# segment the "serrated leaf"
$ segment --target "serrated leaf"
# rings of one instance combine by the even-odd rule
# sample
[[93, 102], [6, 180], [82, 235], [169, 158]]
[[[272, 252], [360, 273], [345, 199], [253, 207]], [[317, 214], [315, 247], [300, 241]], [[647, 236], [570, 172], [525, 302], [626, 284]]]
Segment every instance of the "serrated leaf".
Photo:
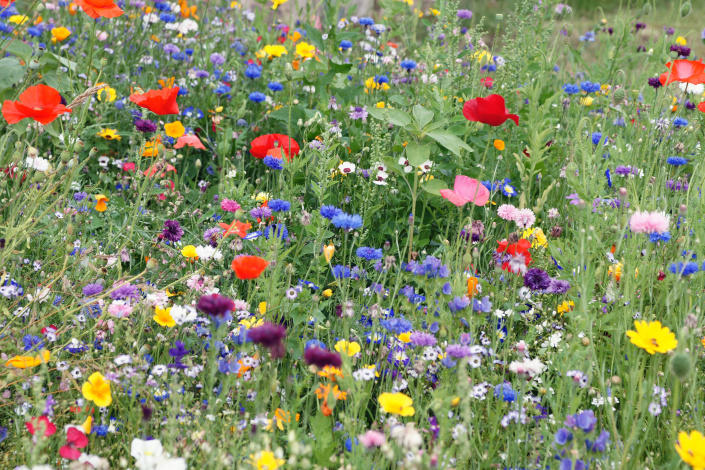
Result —
[[441, 180], [435, 179], [426, 182], [421, 185], [422, 189], [429, 193], [440, 196], [441, 195], [440, 191], [443, 189], [447, 189], [449, 188], [448, 184]]
[[12, 57], [7, 57], [0, 59], [0, 90], [10, 88], [23, 80], [25, 73], [25, 68], [20, 63], [19, 59]]
[[464, 141], [448, 131], [437, 130], [429, 132], [426, 135], [433, 139], [456, 155], [460, 157], [460, 149], [463, 149], [469, 152], [473, 152], [473, 149], [468, 146]]
[[412, 110], [413, 115], [420, 129], [424, 128], [427, 124], [431, 122], [434, 116], [434, 112], [425, 108], [419, 104], [415, 104]]
[[422, 145], [415, 143], [409, 143], [406, 148], [407, 159], [412, 167], [417, 167], [429, 159], [430, 153], [430, 145]]

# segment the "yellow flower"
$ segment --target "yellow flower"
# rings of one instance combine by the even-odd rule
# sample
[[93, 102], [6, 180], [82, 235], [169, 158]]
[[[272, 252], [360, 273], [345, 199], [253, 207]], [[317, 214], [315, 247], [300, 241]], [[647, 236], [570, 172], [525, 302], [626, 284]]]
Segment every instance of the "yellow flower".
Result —
[[[97, 99], [100, 101], [112, 102], [116, 100], [117, 94], [115, 89], [106, 85], [105, 87], [98, 91], [96, 95]], [[96, 86], [105, 85], [104, 83], [97, 83]]]
[[495, 139], [493, 143], [493, 145], [497, 150], [502, 151], [505, 149], [505, 143], [504, 141], [499, 139]]
[[541, 247], [548, 248], [547, 238], [541, 228], [530, 228], [525, 230], [522, 234], [522, 239], [531, 239], [532, 243], [531, 246], [532, 248]]
[[289, 0], [272, 0], [273, 5], [272, 6], [272, 10], [276, 10], [279, 6], [287, 2]]
[[351, 357], [354, 356], [360, 352], [361, 348], [360, 344], [356, 342], [350, 342], [346, 340], [340, 340], [334, 345], [335, 350], [340, 353], [344, 353]]
[[92, 429], [93, 418], [89, 415], [86, 419], [81, 426], [81, 427], [86, 435], [89, 435]]
[[440, 11], [436, 9], [432, 8], [430, 8], [430, 13], [434, 16], [438, 16], [440, 15]]
[[332, 243], [328, 245], [324, 246], [323, 251], [324, 256], [326, 260], [329, 264], [335, 252], [335, 247]]
[[102, 194], [99, 194], [95, 196], [96, 200], [96, 203], [95, 210], [99, 212], [103, 212], [107, 210], [107, 206], [106, 202], [110, 201], [109, 200], [106, 196]]
[[260, 314], [261, 315], [265, 315], [267, 308], [267, 302], [265, 301], [261, 302], [260, 302], [258, 306], [258, 310]]
[[687, 44], [687, 40], [682, 36], [678, 36], [675, 41], [677, 45], [684, 46], [688, 45]]
[[413, 399], [410, 397], [402, 393], [383, 393], [377, 398], [384, 412], [404, 416], [412, 416], [416, 413], [413, 407]]
[[573, 301], [572, 300], [570, 301], [564, 301], [560, 304], [559, 304], [557, 308], [557, 312], [562, 315], [571, 311], [572, 311], [575, 305]]
[[648, 322], [644, 321], [635, 321], [635, 325], [636, 331], [630, 330], [626, 332], [632, 344], [643, 349], [652, 355], [657, 352], [660, 353], [666, 353], [675, 349], [678, 343], [674, 334], [667, 327], [663, 327], [659, 321]]
[[96, 135], [106, 140], [121, 140], [121, 136], [118, 134], [116, 129], [106, 128], [104, 128], [98, 133]]
[[696, 470], [701, 470], [705, 469], [705, 437], [698, 431], [694, 430], [689, 433], [682, 431], [678, 434], [678, 439], [675, 445], [675, 449], [684, 462]]
[[580, 104], [584, 106], [591, 106], [594, 100], [592, 97], [587, 96], [585, 97], [581, 97], [580, 100]]
[[175, 321], [170, 313], [171, 307], [163, 308], [159, 306], [155, 306], [155, 314], [153, 317], [154, 321], [158, 323], [161, 326], [165, 326], [171, 328], [175, 326]]
[[408, 332], [402, 333], [397, 336], [398, 339], [403, 343], [408, 343], [411, 341], [410, 338], [411, 333], [410, 331]]
[[8, 18], [9, 22], [21, 25], [28, 21], [29, 17], [25, 15], [13, 15]]
[[258, 202], [262, 203], [267, 201], [270, 199], [270, 195], [268, 193], [264, 192], [259, 192], [252, 198], [254, 199]]
[[380, 101], [376, 103], [375, 107], [378, 108], [385, 108], [385, 103], [384, 101]]
[[50, 352], [47, 350], [43, 350], [35, 356], [24, 356], [20, 355], [10, 358], [5, 364], [6, 367], [12, 367], [22, 369], [34, 367], [39, 365], [43, 362], [48, 362], [50, 358]]
[[310, 58], [314, 57], [316, 50], [315, 46], [312, 45], [305, 42], [299, 42], [296, 47], [296, 54], [304, 58]]
[[262, 318], [251, 317], [241, 320], [238, 324], [243, 326], [248, 329], [251, 329], [260, 326], [265, 322]]
[[458, 406], [460, 402], [460, 397], [456, 396], [451, 401], [451, 406], [454, 407]]
[[258, 470], [276, 470], [285, 463], [285, 460], [277, 458], [273, 452], [269, 451], [261, 451], [256, 454], [251, 454], [249, 463]]
[[71, 31], [64, 27], [51, 28], [52, 42], [54, 43], [63, 41], [71, 35]]
[[83, 396], [86, 400], [93, 401], [98, 407], [107, 407], [112, 403], [112, 399], [110, 387], [110, 382], [106, 380], [104, 376], [99, 372], [94, 372], [82, 386], [82, 392]]
[[333, 293], [331, 289], [329, 288], [330, 289], [325, 289], [322, 293], [323, 296], [327, 298], [331, 297]]
[[283, 55], [288, 55], [288, 51], [284, 46], [280, 45], [265, 45], [262, 51], [269, 59], [281, 57]]
[[187, 245], [181, 250], [181, 254], [186, 258], [191, 259], [198, 259], [198, 254], [197, 256], [196, 247], [193, 245]]
[[476, 51], [473, 55], [474, 59], [481, 64], [486, 64], [492, 60], [492, 55], [489, 51], [485, 50], [479, 50], [481, 51]]
[[614, 276], [615, 280], [618, 282], [620, 281], [622, 272], [623, 265], [622, 261], [617, 263], [609, 266], [608, 271], [608, 275], [610, 276]]
[[166, 134], [169, 137], [176, 139], [184, 135], [185, 131], [185, 128], [181, 122], [177, 120], [173, 122], [165, 124], [164, 126]]
[[148, 157], [156, 157], [159, 153], [160, 149], [163, 149], [163, 146], [161, 144], [161, 139], [158, 135], [155, 139], [145, 142], [145, 146], [141, 156]]

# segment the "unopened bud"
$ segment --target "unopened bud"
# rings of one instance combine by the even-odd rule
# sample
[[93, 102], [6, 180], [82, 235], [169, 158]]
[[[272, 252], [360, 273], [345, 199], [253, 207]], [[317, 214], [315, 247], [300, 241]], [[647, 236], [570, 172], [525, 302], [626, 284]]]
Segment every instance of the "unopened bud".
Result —
[[672, 357], [670, 365], [672, 373], [681, 381], [685, 379], [689, 374], [691, 367], [691, 362], [690, 357], [686, 354], [681, 352], [677, 353]]

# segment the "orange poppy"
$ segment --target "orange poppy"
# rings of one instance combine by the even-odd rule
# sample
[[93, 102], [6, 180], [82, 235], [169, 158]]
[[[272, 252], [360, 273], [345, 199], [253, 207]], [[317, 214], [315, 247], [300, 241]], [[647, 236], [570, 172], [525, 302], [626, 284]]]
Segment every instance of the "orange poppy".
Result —
[[[265, 134], [254, 139], [251, 143], [251, 147], [250, 151], [255, 158], [262, 159], [267, 156], [271, 149], [281, 148], [286, 155], [288, 161], [300, 152], [299, 144], [295, 140], [288, 136], [283, 134]], [[276, 157], [276, 152], [272, 155]]]
[[159, 90], [150, 90], [145, 93], [139, 94], [131, 94], [129, 100], [141, 107], [148, 109], [158, 115], [179, 114], [179, 109], [176, 100], [179, 91], [179, 87], [163, 88]]
[[664, 86], [673, 82], [680, 82], [694, 84], [698, 84], [705, 83], [705, 65], [702, 61], [688, 60], [682, 59], [666, 63], [666, 67], [670, 68], [670, 72], [661, 74], [659, 78], [660, 83]]
[[62, 99], [58, 91], [53, 88], [46, 85], [41, 84], [27, 88], [19, 97], [18, 101], [5, 100], [2, 107], [2, 113], [4, 117], [9, 124], [14, 124], [26, 118], [30, 118], [44, 125], [48, 124], [53, 121], [61, 114], [70, 113], [71, 109], [62, 104]]
[[236, 234], [243, 239], [247, 235], [247, 231], [251, 228], [251, 223], [245, 223], [236, 220], [229, 224], [220, 222], [218, 225], [226, 231], [223, 234], [223, 239], [229, 235]]
[[112, 18], [120, 16], [125, 12], [111, 0], [75, 0], [75, 3], [82, 8], [87, 15], [94, 19], [101, 17]]
[[239, 279], [244, 280], [255, 279], [259, 277], [269, 263], [264, 259], [256, 256], [246, 255], [236, 257], [232, 262], [231, 267]]

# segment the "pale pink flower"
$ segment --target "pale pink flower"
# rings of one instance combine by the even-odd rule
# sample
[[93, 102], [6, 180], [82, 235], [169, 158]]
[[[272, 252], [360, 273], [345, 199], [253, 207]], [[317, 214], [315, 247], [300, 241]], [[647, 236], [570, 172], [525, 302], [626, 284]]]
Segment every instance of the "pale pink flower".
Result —
[[385, 435], [381, 432], [373, 430], [368, 430], [365, 434], [359, 435], [359, 440], [362, 445], [366, 448], [381, 447], [386, 441]]
[[631, 217], [629, 223], [631, 231], [635, 233], [663, 233], [669, 230], [670, 217], [663, 212], [659, 211], [648, 212], [644, 211], [637, 211]]
[[523, 228], [527, 228], [531, 227], [534, 223], [536, 218], [532, 210], [530, 209], [522, 209], [517, 211], [515, 215], [514, 220], [519, 227]]
[[518, 210], [517, 208], [510, 204], [502, 204], [497, 211], [498, 216], [503, 219], [510, 221], [514, 221]]
[[132, 312], [133, 308], [130, 304], [125, 301], [121, 300], [117, 300], [112, 302], [108, 308], [109, 314], [115, 317], [120, 318], [127, 318]]

